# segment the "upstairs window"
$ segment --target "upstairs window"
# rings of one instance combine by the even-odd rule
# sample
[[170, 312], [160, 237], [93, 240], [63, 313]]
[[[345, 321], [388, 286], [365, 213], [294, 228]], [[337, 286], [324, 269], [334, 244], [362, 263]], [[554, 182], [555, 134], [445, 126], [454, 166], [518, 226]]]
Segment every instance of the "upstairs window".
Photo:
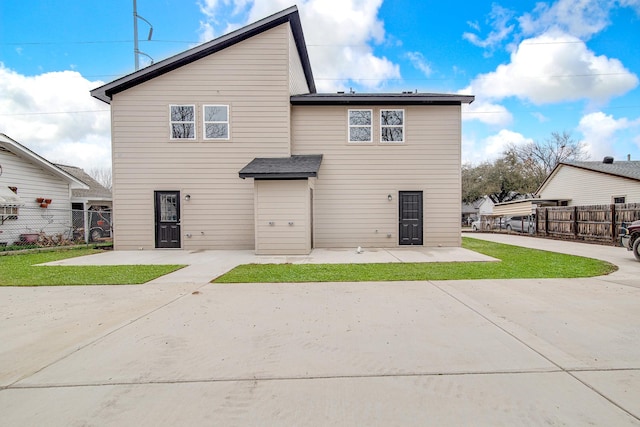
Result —
[[372, 142], [372, 110], [348, 110], [349, 132], [349, 142]]
[[380, 142], [404, 142], [404, 110], [398, 109], [391, 110], [380, 110]]
[[195, 133], [195, 105], [170, 105], [170, 139], [187, 139], [192, 140], [196, 138]]
[[203, 134], [205, 140], [229, 140], [229, 105], [203, 105]]

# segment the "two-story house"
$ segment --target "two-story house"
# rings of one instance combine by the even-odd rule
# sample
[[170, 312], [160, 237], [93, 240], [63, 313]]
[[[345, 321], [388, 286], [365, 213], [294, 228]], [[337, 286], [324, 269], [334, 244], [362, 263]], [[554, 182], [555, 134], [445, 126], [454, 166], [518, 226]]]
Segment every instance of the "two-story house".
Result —
[[297, 8], [293, 7], [95, 89], [90, 94], [112, 106], [113, 198], [116, 249], [160, 248], [207, 249], [253, 249], [259, 254], [307, 254], [314, 248], [349, 247], [395, 247], [401, 245], [460, 246], [461, 104], [473, 102], [473, 96], [424, 93], [374, 94], [337, 93], [317, 94]]

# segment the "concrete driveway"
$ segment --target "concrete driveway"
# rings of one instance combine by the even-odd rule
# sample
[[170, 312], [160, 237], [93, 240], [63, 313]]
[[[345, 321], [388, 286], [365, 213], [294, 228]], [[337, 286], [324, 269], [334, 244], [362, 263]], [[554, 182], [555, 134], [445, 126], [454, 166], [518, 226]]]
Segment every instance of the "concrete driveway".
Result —
[[216, 285], [206, 283], [202, 264], [227, 269], [232, 260], [206, 252], [195, 254], [190, 276], [175, 276], [140, 286], [0, 288], [0, 424], [13, 426], [124, 425], [381, 425], [592, 425], [613, 426], [640, 425], [640, 265], [625, 249], [511, 236], [482, 234], [471, 236], [610, 260], [621, 268], [610, 276], [583, 279], [513, 280]]

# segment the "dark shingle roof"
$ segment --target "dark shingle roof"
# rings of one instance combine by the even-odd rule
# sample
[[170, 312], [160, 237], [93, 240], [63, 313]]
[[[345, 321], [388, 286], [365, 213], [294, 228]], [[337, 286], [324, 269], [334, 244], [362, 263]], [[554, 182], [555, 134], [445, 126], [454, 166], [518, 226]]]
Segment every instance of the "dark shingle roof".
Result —
[[601, 161], [576, 161], [574, 162], [568, 162], [562, 163], [566, 165], [608, 174], [632, 179], [636, 180], [640, 180], [640, 161], [615, 161], [612, 163], [604, 163]]
[[322, 161], [322, 155], [295, 155], [285, 158], [256, 158], [239, 171], [240, 178], [270, 179], [299, 179], [312, 177], [316, 177]]

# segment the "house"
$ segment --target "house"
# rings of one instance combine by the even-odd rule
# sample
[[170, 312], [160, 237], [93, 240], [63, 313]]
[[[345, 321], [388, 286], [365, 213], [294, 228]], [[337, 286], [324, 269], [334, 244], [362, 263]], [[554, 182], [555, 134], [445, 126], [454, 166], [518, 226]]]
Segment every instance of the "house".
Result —
[[72, 226], [70, 206], [73, 189], [88, 189], [89, 187], [77, 178], [5, 135], [0, 133], [0, 245], [10, 245], [16, 242], [25, 242], [37, 233], [44, 233], [48, 235], [70, 233]]
[[112, 220], [111, 216], [112, 200], [111, 191], [105, 187], [88, 174], [81, 168], [74, 166], [55, 164], [60, 168], [86, 184], [88, 189], [72, 189], [71, 206], [74, 226], [80, 236], [84, 233], [83, 240], [96, 242], [104, 238], [112, 238]]
[[90, 91], [93, 96], [111, 105], [113, 165], [113, 205], [116, 234], [114, 241], [115, 249], [177, 248], [190, 249], [253, 249], [259, 254], [307, 254], [314, 248], [361, 247], [396, 247], [401, 245], [456, 246], [461, 245], [461, 104], [473, 102], [473, 96], [409, 92], [391, 94], [317, 93], [297, 8], [293, 7]]
[[80, 167], [60, 164], [54, 164], [58, 167], [73, 176], [87, 185], [89, 189], [79, 188], [73, 189], [71, 199], [72, 209], [77, 210], [99, 209], [106, 210], [111, 209], [112, 203], [112, 198], [111, 191], [97, 181]]
[[640, 203], [640, 161], [617, 161], [610, 157], [605, 157], [603, 161], [589, 161], [563, 162], [558, 164], [549, 175], [536, 192], [537, 196], [543, 199], [565, 199], [564, 205], [573, 206], [625, 203]]

